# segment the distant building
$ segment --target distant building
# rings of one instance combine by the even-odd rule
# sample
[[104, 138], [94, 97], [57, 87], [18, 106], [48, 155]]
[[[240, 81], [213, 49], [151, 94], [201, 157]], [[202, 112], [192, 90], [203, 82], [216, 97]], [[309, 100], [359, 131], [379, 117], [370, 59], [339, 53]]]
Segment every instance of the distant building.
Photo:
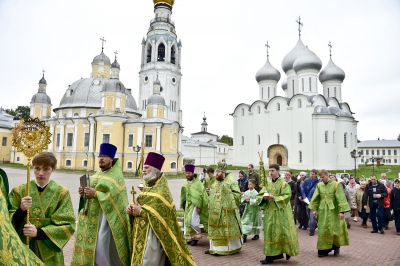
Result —
[[1, 143], [0, 150], [0, 161], [3, 162], [10, 162], [12, 157], [12, 139], [11, 130], [14, 126], [13, 119], [13, 117], [5, 112], [1, 107], [0, 110], [0, 139]]
[[358, 150], [361, 151], [361, 157], [357, 159], [358, 164], [373, 164], [373, 158], [375, 158], [375, 164], [396, 165], [400, 165], [400, 141], [396, 140], [383, 140], [377, 139], [379, 140], [369, 140], [363, 141], [358, 143]]
[[217, 141], [218, 136], [214, 134], [209, 133], [207, 129], [208, 125], [206, 121], [206, 117], [204, 115], [203, 120], [201, 127], [201, 132], [191, 133], [191, 138], [182, 135], [183, 155], [184, 153], [183, 162], [184, 164], [207, 165], [215, 165], [224, 158], [227, 164], [232, 164], [233, 160], [233, 147], [221, 142]]

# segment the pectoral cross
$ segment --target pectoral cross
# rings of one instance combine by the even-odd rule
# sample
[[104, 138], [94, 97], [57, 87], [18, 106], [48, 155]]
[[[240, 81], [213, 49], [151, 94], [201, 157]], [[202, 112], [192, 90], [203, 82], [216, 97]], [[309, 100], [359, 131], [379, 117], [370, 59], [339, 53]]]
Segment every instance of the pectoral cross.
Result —
[[133, 204], [135, 204], [136, 200], [135, 196], [137, 193], [134, 186], [132, 186], [132, 190], [131, 193], [133, 196]]
[[301, 21], [300, 15], [297, 21], [296, 19], [296, 21], [299, 26], [299, 30], [298, 28], [299, 34], [299, 38], [301, 35], [301, 28], [303, 25], [303, 23]]

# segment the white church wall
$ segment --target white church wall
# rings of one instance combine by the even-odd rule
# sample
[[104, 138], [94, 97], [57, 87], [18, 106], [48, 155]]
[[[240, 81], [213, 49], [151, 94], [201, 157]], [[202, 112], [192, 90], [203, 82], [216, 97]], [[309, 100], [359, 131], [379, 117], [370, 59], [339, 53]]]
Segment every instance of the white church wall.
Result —
[[[354, 162], [350, 155], [350, 153], [353, 149], [352, 150], [351, 137], [357, 134], [354, 131], [353, 122], [351, 118], [343, 117], [338, 117], [336, 124], [336, 141], [337, 153], [336, 151], [337, 157], [336, 164], [338, 169], [354, 169]], [[346, 147], [345, 144], [345, 132], [346, 134]]]

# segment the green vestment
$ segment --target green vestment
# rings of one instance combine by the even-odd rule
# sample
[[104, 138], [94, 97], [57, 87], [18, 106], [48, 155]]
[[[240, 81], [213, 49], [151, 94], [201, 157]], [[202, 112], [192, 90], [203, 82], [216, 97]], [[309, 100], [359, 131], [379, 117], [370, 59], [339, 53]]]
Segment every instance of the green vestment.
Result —
[[[39, 240], [31, 237], [29, 245], [30, 249], [43, 261], [45, 265], [54, 266], [64, 265], [64, 258], [62, 250], [72, 236], [75, 230], [75, 216], [69, 190], [52, 180], [48, 184], [42, 193], [38, 191], [35, 181], [33, 179], [30, 183], [30, 195], [32, 198], [32, 205], [30, 209], [30, 223], [41, 229], [49, 238], [44, 240]], [[8, 198], [10, 218], [11, 220], [21, 203], [21, 199], [26, 196], [26, 185], [22, 184], [14, 188], [11, 192]], [[26, 239], [22, 232], [23, 227], [26, 223], [26, 217], [20, 228], [15, 228], [24, 244]]]
[[[209, 199], [209, 213], [208, 236], [211, 239], [213, 247], [228, 246], [231, 240], [240, 239], [242, 235], [241, 222], [238, 209], [240, 203], [241, 195], [237, 182], [233, 178], [232, 174], [228, 173], [223, 181], [215, 181], [211, 188]], [[210, 254], [216, 254], [223, 255], [234, 254], [240, 251], [241, 247], [241, 243], [237, 248], [227, 251], [220, 251], [217, 249], [209, 249]]]
[[196, 240], [200, 240], [202, 236], [200, 232], [196, 232], [191, 226], [191, 221], [193, 213], [195, 207], [200, 208], [201, 211], [200, 216], [200, 223], [203, 224], [205, 230], [207, 231], [208, 223], [208, 196], [200, 180], [198, 179], [195, 173], [192, 182], [186, 180], [181, 189], [181, 197], [180, 202], [181, 206], [184, 206], [185, 212], [185, 220], [186, 232], [185, 237], [186, 241]]
[[332, 244], [338, 247], [342, 246], [349, 245], [349, 236], [345, 219], [339, 219], [339, 213], [349, 211], [350, 207], [340, 184], [336, 181], [330, 180], [327, 184], [320, 182], [317, 186], [309, 205], [309, 209], [318, 212], [318, 235], [317, 250], [325, 250], [332, 249]]
[[216, 181], [216, 177], [214, 175], [210, 180], [210, 177], [208, 176], [204, 179], [203, 183], [204, 189], [209, 188], [211, 188], [212, 184]]
[[4, 197], [7, 198], [8, 196], [9, 191], [9, 187], [8, 178], [6, 172], [2, 169], [0, 167], [0, 189]]
[[[250, 234], [257, 235], [259, 234], [261, 229], [262, 229], [262, 220], [261, 216], [260, 207], [258, 206], [257, 197], [258, 193], [254, 188], [252, 191], [248, 190], [242, 195], [241, 200], [242, 203], [245, 204], [245, 209], [241, 220], [242, 226], [243, 234]], [[247, 197], [250, 197], [250, 201], [248, 203], [246, 200]]]
[[41, 266], [45, 264], [37, 257], [35, 255], [22, 241], [14, 229], [9, 217], [6, 200], [1, 190], [0, 191], [0, 265], [15, 266]]
[[[299, 255], [299, 246], [297, 233], [294, 222], [290, 200], [292, 194], [290, 186], [285, 181], [279, 178], [274, 182], [267, 180], [267, 186], [262, 188], [258, 195], [259, 206], [264, 210], [264, 219], [263, 223], [264, 227], [264, 254], [267, 256], [273, 256], [280, 255], [284, 253], [293, 256]], [[274, 196], [274, 200], [264, 200], [263, 196], [266, 191]]]
[[[89, 198], [87, 202], [86, 210], [80, 205], [79, 219], [74, 248], [72, 261], [71, 265], [94, 265], [96, 254], [97, 240], [99, 229], [101, 212], [106, 218], [111, 232], [117, 254], [124, 266], [129, 266], [131, 245], [129, 217], [126, 213], [126, 208], [129, 204], [125, 182], [119, 160], [115, 158], [115, 162], [112, 168], [104, 172], [100, 170], [95, 173], [90, 179], [90, 187], [95, 188], [96, 192], [93, 198]], [[109, 253], [111, 244], [107, 247], [104, 247]], [[108, 243], [111, 243], [111, 239]]]
[[137, 200], [141, 206], [141, 210], [138, 216], [134, 217], [133, 228], [133, 249], [131, 263], [132, 266], [142, 266], [148, 241], [149, 228], [155, 234], [163, 249], [171, 266], [183, 266], [196, 265], [184, 238], [181, 230], [177, 221], [176, 210], [175, 204], [168, 186], [166, 179], [163, 174], [160, 178], [153, 182], [151, 182], [140, 193]]

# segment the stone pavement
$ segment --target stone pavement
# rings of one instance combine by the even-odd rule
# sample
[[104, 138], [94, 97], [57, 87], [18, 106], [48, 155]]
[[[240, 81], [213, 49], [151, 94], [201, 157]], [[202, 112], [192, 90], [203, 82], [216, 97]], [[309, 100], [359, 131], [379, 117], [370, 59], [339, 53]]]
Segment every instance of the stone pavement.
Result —
[[[371, 234], [371, 225], [369, 222], [367, 230], [360, 227], [361, 221], [355, 222], [351, 221], [353, 227], [349, 230], [350, 236], [350, 246], [342, 247], [340, 255], [337, 258], [332, 255], [324, 258], [318, 258], [316, 249], [317, 235], [313, 236], [309, 236], [307, 231], [297, 229], [300, 246], [300, 255], [293, 257], [288, 261], [284, 260], [275, 261], [274, 265], [349, 265], [377, 266], [396, 265], [400, 266], [400, 236], [397, 236], [394, 227], [394, 223], [390, 222], [390, 226], [385, 235], [377, 234]], [[244, 245], [240, 253], [229, 256], [215, 256], [203, 254], [208, 249], [209, 243], [206, 238], [199, 241], [198, 245], [190, 248], [197, 265], [215, 266], [226, 265], [261, 265], [259, 261], [264, 258], [263, 251], [262, 234], [260, 240], [252, 241], [250, 235], [247, 242]], [[69, 188], [75, 209], [77, 209], [78, 199], [78, 195], [79, 175], [59, 173], [55, 172], [52, 177], [55, 181]], [[8, 168], [4, 169], [8, 174], [11, 188], [17, 185], [25, 182], [26, 171]], [[179, 201], [180, 189], [184, 181], [183, 179], [173, 179], [168, 181], [172, 193], [176, 206]], [[70, 265], [74, 240], [74, 235], [64, 248], [65, 265]], [[130, 192], [132, 184], [136, 186], [140, 183], [138, 179], [126, 179], [127, 188]]]

